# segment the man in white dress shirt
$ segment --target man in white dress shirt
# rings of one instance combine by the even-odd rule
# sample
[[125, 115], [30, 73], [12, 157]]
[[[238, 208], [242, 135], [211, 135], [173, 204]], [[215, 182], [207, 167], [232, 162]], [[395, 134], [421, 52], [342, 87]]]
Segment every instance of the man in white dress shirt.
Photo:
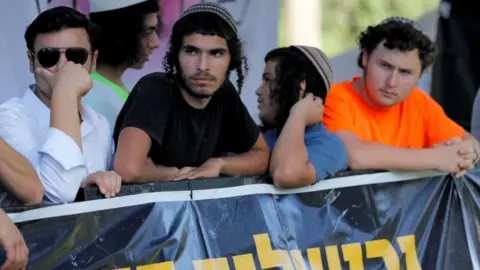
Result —
[[104, 116], [82, 103], [81, 98], [92, 88], [92, 80], [89, 73], [95, 70], [97, 52], [93, 42], [94, 30], [88, 18], [79, 12], [67, 7], [57, 7], [43, 12], [28, 26], [25, 35], [31, 72], [35, 74], [35, 85], [31, 86], [21, 98], [12, 98], [0, 106], [0, 136], [12, 147], [27, 158], [34, 166], [44, 186], [46, 198], [53, 203], [66, 203], [74, 201], [81, 186], [97, 185], [102, 193], [108, 198], [119, 192], [121, 180], [116, 173], [110, 171], [113, 148], [111, 130]]

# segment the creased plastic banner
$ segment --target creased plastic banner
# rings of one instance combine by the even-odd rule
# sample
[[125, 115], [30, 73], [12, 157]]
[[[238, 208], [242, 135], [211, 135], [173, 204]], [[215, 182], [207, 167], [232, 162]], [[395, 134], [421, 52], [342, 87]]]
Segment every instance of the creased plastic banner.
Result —
[[[471, 215], [479, 212], [478, 197], [478, 182], [473, 178], [453, 179], [449, 176], [437, 176], [396, 182], [386, 179], [386, 183], [355, 186], [350, 185], [371, 179], [388, 178], [391, 173], [385, 173], [332, 179], [297, 192], [278, 191], [268, 184], [256, 184], [212, 190], [200, 190], [148, 193], [33, 210], [21, 213], [44, 218], [18, 223], [30, 249], [30, 269], [219, 269], [408, 269], [475, 269], [477, 255], [472, 255], [479, 243], [466, 230], [478, 229], [478, 216]], [[320, 187], [336, 185], [339, 187], [325, 189]]]

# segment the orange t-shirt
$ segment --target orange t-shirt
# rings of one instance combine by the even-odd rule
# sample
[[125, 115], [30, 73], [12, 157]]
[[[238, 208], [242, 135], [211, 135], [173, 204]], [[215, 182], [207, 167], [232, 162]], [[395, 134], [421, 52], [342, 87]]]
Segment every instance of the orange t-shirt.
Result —
[[354, 77], [352, 81], [346, 81], [332, 85], [326, 98], [323, 121], [329, 131], [333, 132], [340, 131], [349, 131], [355, 133], [361, 140], [376, 142], [392, 146], [406, 148], [427, 148], [455, 137], [463, 137], [465, 132], [463, 128], [447, 117], [440, 105], [429, 96], [416, 87], [407, 99], [385, 111], [376, 110], [367, 104], [356, 91], [353, 84], [360, 77]]

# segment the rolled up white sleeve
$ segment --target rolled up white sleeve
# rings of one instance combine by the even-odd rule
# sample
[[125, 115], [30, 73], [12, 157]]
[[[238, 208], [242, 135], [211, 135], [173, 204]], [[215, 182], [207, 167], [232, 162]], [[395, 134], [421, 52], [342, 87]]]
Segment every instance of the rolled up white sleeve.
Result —
[[87, 176], [87, 171], [81, 150], [74, 140], [63, 132], [55, 128], [50, 128], [46, 136], [46, 140], [38, 151], [39, 157], [38, 161], [36, 165], [36, 169], [44, 186], [47, 198], [54, 203], [66, 203], [74, 201], [82, 182]]
[[54, 203], [68, 203], [74, 201], [82, 182], [87, 176], [87, 171], [81, 150], [74, 140], [60, 130], [53, 128], [43, 129], [27, 115], [20, 111], [2, 108], [0, 111], [0, 135], [11, 147], [24, 156], [31, 162], [44, 186], [46, 198]]

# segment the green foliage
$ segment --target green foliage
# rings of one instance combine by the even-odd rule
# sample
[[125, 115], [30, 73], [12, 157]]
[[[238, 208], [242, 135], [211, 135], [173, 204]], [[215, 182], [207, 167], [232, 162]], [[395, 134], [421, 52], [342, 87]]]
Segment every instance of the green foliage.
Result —
[[[437, 8], [440, 0], [317, 0], [322, 2], [322, 49], [331, 57], [338, 55], [356, 46], [356, 38], [367, 26], [376, 24], [387, 17], [392, 16], [402, 16], [417, 20], [420, 16]], [[280, 45], [284, 45], [284, 31], [283, 12], [282, 3], [280, 7], [279, 38]]]

